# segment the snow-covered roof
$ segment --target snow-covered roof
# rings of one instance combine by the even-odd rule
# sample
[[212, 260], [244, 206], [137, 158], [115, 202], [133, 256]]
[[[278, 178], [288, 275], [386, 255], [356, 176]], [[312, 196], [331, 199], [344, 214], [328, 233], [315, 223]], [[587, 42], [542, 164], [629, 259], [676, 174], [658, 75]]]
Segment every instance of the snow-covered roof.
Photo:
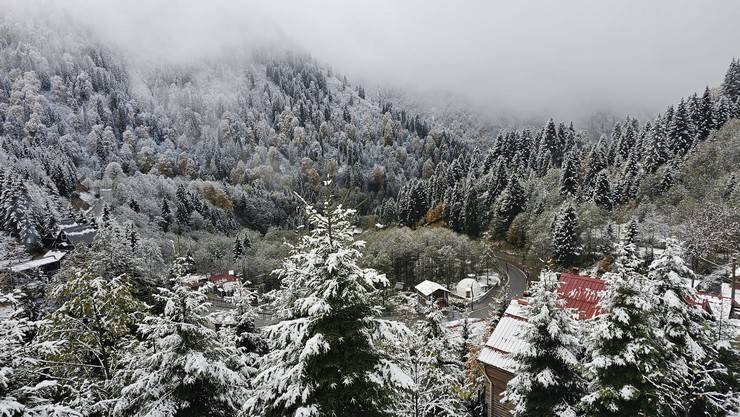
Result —
[[10, 266], [9, 269], [14, 272], [20, 272], [41, 267], [53, 263], [58, 262], [65, 256], [67, 252], [61, 251], [48, 251], [42, 256], [36, 259], [33, 259], [25, 262]]
[[415, 286], [415, 289], [424, 296], [428, 296], [432, 294], [436, 291], [441, 290], [446, 292], [450, 291], [443, 286], [433, 281], [425, 280]]
[[523, 307], [526, 303], [522, 300], [514, 299], [510, 303], [506, 311], [482, 349], [477, 359], [484, 364], [491, 365], [509, 372], [514, 372], [514, 363], [509, 357], [510, 352], [522, 347], [524, 343], [518, 336], [519, 332], [528, 325], [527, 320], [520, 315]]
[[456, 294], [461, 297], [468, 297], [468, 291], [471, 291], [473, 297], [477, 296], [481, 294], [481, 285], [476, 279], [472, 278], [465, 278], [458, 282], [455, 288]]
[[81, 243], [86, 243], [88, 244], [93, 242], [96, 232], [96, 228], [91, 225], [86, 225], [82, 225], [72, 226], [61, 231], [70, 243], [74, 245]]

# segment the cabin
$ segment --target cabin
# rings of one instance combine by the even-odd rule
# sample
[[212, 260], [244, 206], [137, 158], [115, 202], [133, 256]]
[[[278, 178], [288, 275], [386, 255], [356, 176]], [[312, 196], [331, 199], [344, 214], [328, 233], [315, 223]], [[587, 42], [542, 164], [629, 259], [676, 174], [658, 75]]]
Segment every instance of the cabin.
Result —
[[0, 269], [6, 269], [16, 273], [32, 271], [33, 270], [39, 270], [49, 275], [51, 275], [60, 269], [62, 259], [66, 254], [68, 252], [51, 250], [33, 259], [21, 262], [14, 261], [5, 262], [0, 265]]
[[[521, 330], [528, 325], [525, 310], [528, 304], [526, 299], [519, 298], [512, 300], [492, 333], [479, 353], [478, 360], [483, 366], [486, 383], [486, 393], [487, 417], [503, 417], [511, 415], [511, 405], [501, 402], [502, 395], [509, 381], [514, 375], [514, 363], [508, 355], [522, 346], [524, 342], [517, 336]], [[587, 276], [562, 273], [559, 277], [560, 284], [558, 290], [558, 297], [565, 301], [565, 307], [573, 310], [579, 320], [588, 320], [601, 313], [598, 307], [598, 293], [604, 290], [606, 284], [602, 280]]]
[[421, 302], [433, 304], [442, 307], [447, 307], [449, 302], [449, 295], [450, 291], [442, 285], [432, 281], [426, 280], [414, 286]]
[[93, 241], [97, 232], [94, 225], [83, 224], [81, 225], [76, 225], [60, 230], [52, 245], [52, 249], [63, 250], [71, 250], [80, 245], [90, 245]]

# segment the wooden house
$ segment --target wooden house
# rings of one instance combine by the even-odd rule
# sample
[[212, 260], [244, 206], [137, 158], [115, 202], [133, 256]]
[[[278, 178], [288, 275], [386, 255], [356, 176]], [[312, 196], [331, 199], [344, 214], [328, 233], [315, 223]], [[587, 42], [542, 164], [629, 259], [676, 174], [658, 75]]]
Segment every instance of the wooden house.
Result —
[[450, 291], [442, 285], [432, 281], [426, 280], [415, 286], [415, 289], [421, 301], [425, 303], [437, 304], [440, 307], [446, 307], [449, 302], [449, 295]]
[[[510, 303], [496, 327], [479, 353], [478, 360], [483, 366], [486, 383], [486, 399], [488, 417], [502, 417], [511, 415], [511, 404], [501, 402], [502, 395], [508, 382], [514, 375], [514, 364], [509, 355], [525, 343], [517, 336], [521, 330], [528, 325], [525, 310], [528, 303], [526, 299], [514, 299]], [[559, 274], [559, 281], [558, 296], [565, 301], [565, 307], [573, 310], [581, 320], [588, 320], [599, 314], [598, 304], [598, 293], [605, 288], [604, 281], [596, 278], [574, 274]]]

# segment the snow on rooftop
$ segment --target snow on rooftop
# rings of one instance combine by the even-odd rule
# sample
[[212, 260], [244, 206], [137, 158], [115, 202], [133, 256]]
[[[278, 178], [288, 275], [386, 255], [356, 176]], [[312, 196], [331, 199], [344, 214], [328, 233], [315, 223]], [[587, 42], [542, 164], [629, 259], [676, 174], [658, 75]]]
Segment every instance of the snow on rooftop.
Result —
[[[480, 362], [497, 367], [510, 372], [514, 372], [514, 363], [509, 357], [509, 353], [524, 346], [525, 342], [521, 340], [518, 336], [522, 329], [529, 325], [526, 320], [505, 314], [499, 322], [484, 346], [481, 350], [478, 358]], [[517, 300], [511, 300], [510, 308], [512, 304], [518, 304]]]
[[66, 254], [66, 252], [60, 251], [49, 251], [42, 256], [42, 257], [13, 265], [8, 268], [14, 272], [20, 272], [41, 267], [46, 265], [60, 261]]
[[425, 280], [415, 286], [415, 289], [423, 295], [428, 296], [436, 291], [441, 290], [446, 292], [450, 291], [443, 286], [433, 281]]

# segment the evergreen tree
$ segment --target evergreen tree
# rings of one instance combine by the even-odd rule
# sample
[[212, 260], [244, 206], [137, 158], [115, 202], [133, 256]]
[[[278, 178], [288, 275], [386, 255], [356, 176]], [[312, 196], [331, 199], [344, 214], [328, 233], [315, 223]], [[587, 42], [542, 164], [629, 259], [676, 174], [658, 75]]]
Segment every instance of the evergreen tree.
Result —
[[563, 156], [562, 144], [554, 122], [552, 118], [550, 118], [543, 129], [539, 148], [540, 152], [540, 166], [545, 165], [552, 161], [555, 167], [560, 167]]
[[243, 251], [242, 244], [238, 235], [237, 235], [235, 239], [234, 245], [233, 248], [233, 259], [236, 263], [243, 254]]
[[532, 286], [532, 294], [529, 298], [525, 313], [528, 319], [528, 325], [519, 335], [523, 343], [517, 350], [511, 353], [511, 358], [515, 364], [515, 376], [508, 383], [503, 399], [513, 404], [513, 416], [575, 416], [578, 403], [584, 391], [584, 386], [578, 370], [580, 350], [579, 330], [572, 312], [565, 309], [564, 302], [557, 294], [558, 278], [553, 272], [544, 271], [537, 282]]
[[725, 77], [721, 87], [722, 94], [727, 97], [732, 101], [735, 101], [740, 95], [740, 59], [734, 58], [731, 62], [729, 67], [725, 75]]
[[464, 233], [465, 233], [471, 236], [478, 236], [480, 233], [480, 218], [478, 196], [474, 179], [471, 174], [465, 184], [462, 212]]
[[598, 174], [607, 168], [607, 164], [606, 155], [604, 149], [604, 137], [602, 137], [592, 150], [589, 156], [584, 179], [584, 190], [591, 192]]
[[235, 416], [246, 398], [247, 380], [241, 371], [247, 367], [234, 348], [221, 342], [216, 332], [210, 328], [206, 318], [208, 310], [207, 296], [179, 285], [172, 290], [162, 288], [156, 298], [165, 305], [162, 315], [146, 317], [138, 330], [143, 341], [132, 346], [129, 353], [122, 361], [124, 367], [115, 376], [116, 382], [122, 386], [120, 397], [113, 410], [113, 416]]
[[658, 184], [658, 193], [660, 194], [664, 193], [669, 190], [675, 181], [675, 167], [674, 163], [670, 163], [672, 164], [667, 165], [664, 171]]
[[133, 211], [137, 213], [140, 212], [140, 207], [138, 203], [135, 199], [131, 198], [129, 201], [129, 206]]
[[230, 312], [232, 320], [226, 328], [227, 340], [237, 348], [239, 352], [243, 357], [246, 367], [243, 373], [247, 375], [251, 381], [258, 372], [259, 361], [260, 357], [268, 352], [268, 346], [255, 322], [256, 314], [254, 305], [257, 295], [243, 284], [237, 281], [233, 294], [228, 300], [235, 308]]
[[660, 342], [667, 344], [670, 353], [665, 364], [669, 371], [663, 380], [657, 384], [662, 398], [659, 402], [662, 415], [724, 415], [732, 410], [734, 405], [732, 399], [736, 393], [732, 392], [730, 387], [722, 386], [722, 377], [727, 371], [718, 359], [719, 355], [708, 322], [708, 314], [692, 303], [700, 298], [687, 282], [693, 282], [695, 275], [682, 258], [683, 251], [680, 244], [674, 239], [665, 239], [666, 248], [649, 266], [650, 289], [657, 299], [656, 326], [663, 336]]
[[276, 301], [276, 309], [285, 320], [264, 330], [267, 340], [271, 341], [270, 352], [264, 356], [254, 384], [259, 387], [254, 398], [249, 400], [246, 407], [248, 412], [265, 416], [299, 415], [304, 416], [335, 415], [376, 416], [387, 415], [395, 390], [393, 386], [398, 383], [410, 384], [406, 376], [399, 381], [398, 367], [387, 359], [380, 347], [392, 342], [404, 328], [399, 324], [378, 319], [379, 311], [372, 302], [378, 297], [378, 289], [388, 285], [387, 279], [375, 270], [360, 268], [357, 264], [363, 242], [354, 240], [350, 219], [354, 212], [340, 207], [332, 208], [327, 201], [322, 215], [310, 205], [305, 209], [313, 230], [302, 239], [291, 255], [276, 272], [282, 281], [283, 289]]
[[656, 304], [648, 289], [646, 279], [636, 271], [640, 264], [634, 244], [622, 240], [617, 250], [616, 272], [605, 273], [602, 278], [606, 283], [606, 290], [600, 293], [599, 307], [603, 312], [595, 318], [587, 335], [586, 346], [591, 358], [586, 364], [586, 370], [592, 381], [592, 392], [583, 398], [581, 406], [586, 415], [595, 417], [651, 415], [657, 409], [654, 382], [660, 378], [659, 367], [661, 357], [654, 344], [654, 334], [650, 317]]
[[686, 154], [691, 146], [693, 139], [691, 135], [691, 127], [687, 108], [685, 100], [681, 99], [673, 115], [670, 126], [669, 135], [671, 139], [671, 149], [675, 155], [682, 156]]
[[525, 206], [526, 198], [524, 190], [517, 176], [512, 174], [498, 201], [497, 214], [505, 220], [505, 224], [508, 226], [515, 216], [525, 210]]
[[106, 407], [106, 400], [111, 399], [110, 382], [122, 346], [133, 337], [132, 329], [142, 320], [146, 306], [137, 299], [134, 289], [126, 276], [119, 276], [109, 280], [95, 274], [88, 269], [75, 269], [67, 274], [68, 280], [53, 289], [51, 296], [62, 305], [47, 317], [41, 327], [36, 341], [45, 352], [40, 363], [42, 369], [65, 383], [70, 390], [62, 401], [66, 405], [85, 412], [102, 412]]
[[709, 87], [706, 87], [700, 102], [699, 113], [699, 122], [697, 126], [697, 136], [699, 140], [703, 140], [707, 138], [712, 129], [714, 129], [714, 114], [713, 116], [714, 105]]
[[566, 197], [575, 197], [579, 186], [579, 174], [580, 164], [575, 152], [570, 152], [566, 157], [561, 170], [560, 180], [559, 184], [560, 194]]
[[160, 226], [164, 232], [168, 232], [170, 226], [172, 222], [172, 215], [167, 198], [163, 199], [161, 214]]
[[54, 399], [60, 391], [58, 381], [49, 375], [37, 372], [34, 368], [38, 353], [30, 341], [37, 329], [39, 323], [32, 321], [24, 305], [27, 300], [25, 294], [17, 290], [11, 293], [0, 295], [0, 302], [10, 310], [9, 314], [4, 314], [0, 319], [0, 415], [10, 417], [33, 417], [37, 416], [74, 417], [81, 415], [77, 411], [67, 406], [55, 403]]
[[554, 220], [552, 232], [553, 260], [562, 265], [566, 265], [573, 264], [581, 251], [580, 239], [578, 229], [578, 222], [576, 210], [570, 202], [566, 202], [561, 207], [559, 212]]
[[662, 123], [654, 123], [652, 126], [648, 136], [645, 152], [645, 169], [650, 173], [654, 172], [668, 160], [669, 156], [669, 150], [666, 143], [666, 136], [663, 125]]
[[597, 174], [592, 195], [592, 198], [595, 204], [604, 209], [609, 210], [612, 208], [613, 204], [610, 185], [606, 172], [603, 170]]
[[625, 242], [632, 244], [637, 244], [636, 240], [638, 235], [638, 225], [636, 219], [632, 218], [628, 223], [624, 232], [624, 238]]
[[412, 381], [411, 388], [404, 393], [398, 404], [400, 415], [427, 416], [458, 416], [464, 414], [464, 405], [458, 393], [460, 382], [456, 376], [462, 376], [462, 364], [455, 356], [454, 350], [450, 343], [448, 332], [442, 322], [443, 318], [442, 311], [433, 307], [427, 307], [422, 313], [424, 318], [415, 325], [411, 341], [405, 346], [403, 358], [401, 365]]
[[175, 216], [178, 222], [182, 226], [189, 225], [190, 219], [190, 214], [193, 209], [188, 195], [185, 189], [184, 185], [180, 184], [177, 189], [176, 194], [176, 198], [177, 202]]
[[622, 132], [618, 146], [619, 154], [622, 158], [626, 160], [630, 154], [634, 147], [637, 141], [637, 135], [630, 119], [628, 119], [625, 124], [626, 124], [626, 128]]
[[106, 228], [110, 227], [111, 223], [111, 217], [110, 208], [108, 204], [107, 203], [103, 206], [101, 219], [102, 225], [102, 227]]

